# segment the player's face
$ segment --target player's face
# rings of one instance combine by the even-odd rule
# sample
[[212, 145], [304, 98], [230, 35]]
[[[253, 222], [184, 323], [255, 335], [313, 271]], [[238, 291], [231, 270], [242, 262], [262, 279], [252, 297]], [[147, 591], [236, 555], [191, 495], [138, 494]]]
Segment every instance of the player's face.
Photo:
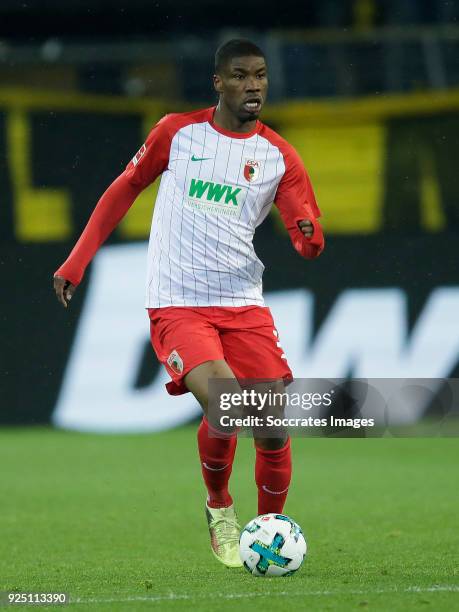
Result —
[[237, 118], [242, 123], [252, 121], [258, 118], [266, 98], [268, 86], [267, 69], [264, 58], [253, 56], [234, 58], [226, 65], [219, 75], [215, 75], [214, 80], [215, 89], [220, 95], [220, 100]]

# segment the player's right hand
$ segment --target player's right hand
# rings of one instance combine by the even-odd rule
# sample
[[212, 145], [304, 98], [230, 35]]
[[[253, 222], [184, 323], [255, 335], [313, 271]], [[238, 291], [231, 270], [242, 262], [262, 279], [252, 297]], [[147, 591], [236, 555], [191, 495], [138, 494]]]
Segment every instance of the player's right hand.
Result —
[[63, 306], [67, 308], [68, 304], [72, 297], [76, 289], [76, 287], [64, 278], [60, 276], [54, 276], [53, 280], [54, 284], [54, 289], [58, 300]]

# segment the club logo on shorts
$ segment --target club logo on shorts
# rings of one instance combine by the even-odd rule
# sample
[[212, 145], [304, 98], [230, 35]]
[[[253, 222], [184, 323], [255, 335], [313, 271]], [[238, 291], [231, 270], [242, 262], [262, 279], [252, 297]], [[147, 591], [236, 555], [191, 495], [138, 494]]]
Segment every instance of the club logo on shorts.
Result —
[[146, 151], [146, 144], [143, 144], [142, 146], [136, 154], [132, 159], [132, 162], [134, 166], [136, 166], [144, 155]]
[[173, 350], [167, 359], [167, 363], [172, 370], [177, 374], [181, 374], [183, 371], [183, 362], [180, 356], [176, 350]]
[[251, 160], [247, 159], [245, 163], [244, 170], [244, 175], [245, 179], [249, 182], [255, 182], [259, 176], [260, 168], [260, 162], [255, 160]]

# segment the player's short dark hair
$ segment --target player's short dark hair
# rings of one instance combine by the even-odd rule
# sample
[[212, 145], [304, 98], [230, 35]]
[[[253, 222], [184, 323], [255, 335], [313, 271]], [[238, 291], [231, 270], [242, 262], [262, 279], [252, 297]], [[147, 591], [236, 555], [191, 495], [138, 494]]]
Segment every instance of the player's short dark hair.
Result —
[[261, 49], [254, 43], [246, 39], [232, 39], [220, 45], [215, 54], [215, 72], [219, 73], [233, 58], [238, 57], [253, 56], [265, 58], [265, 55]]

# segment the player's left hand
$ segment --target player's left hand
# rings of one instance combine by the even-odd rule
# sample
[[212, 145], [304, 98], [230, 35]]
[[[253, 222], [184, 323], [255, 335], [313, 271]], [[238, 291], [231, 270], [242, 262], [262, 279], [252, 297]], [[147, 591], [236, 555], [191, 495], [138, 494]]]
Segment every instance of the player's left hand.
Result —
[[76, 287], [63, 277], [57, 275], [53, 277], [53, 283], [56, 296], [59, 301], [66, 309], [76, 289]]
[[309, 220], [306, 219], [298, 222], [298, 226], [303, 233], [307, 238], [311, 238], [313, 236], [314, 228], [313, 223]]

